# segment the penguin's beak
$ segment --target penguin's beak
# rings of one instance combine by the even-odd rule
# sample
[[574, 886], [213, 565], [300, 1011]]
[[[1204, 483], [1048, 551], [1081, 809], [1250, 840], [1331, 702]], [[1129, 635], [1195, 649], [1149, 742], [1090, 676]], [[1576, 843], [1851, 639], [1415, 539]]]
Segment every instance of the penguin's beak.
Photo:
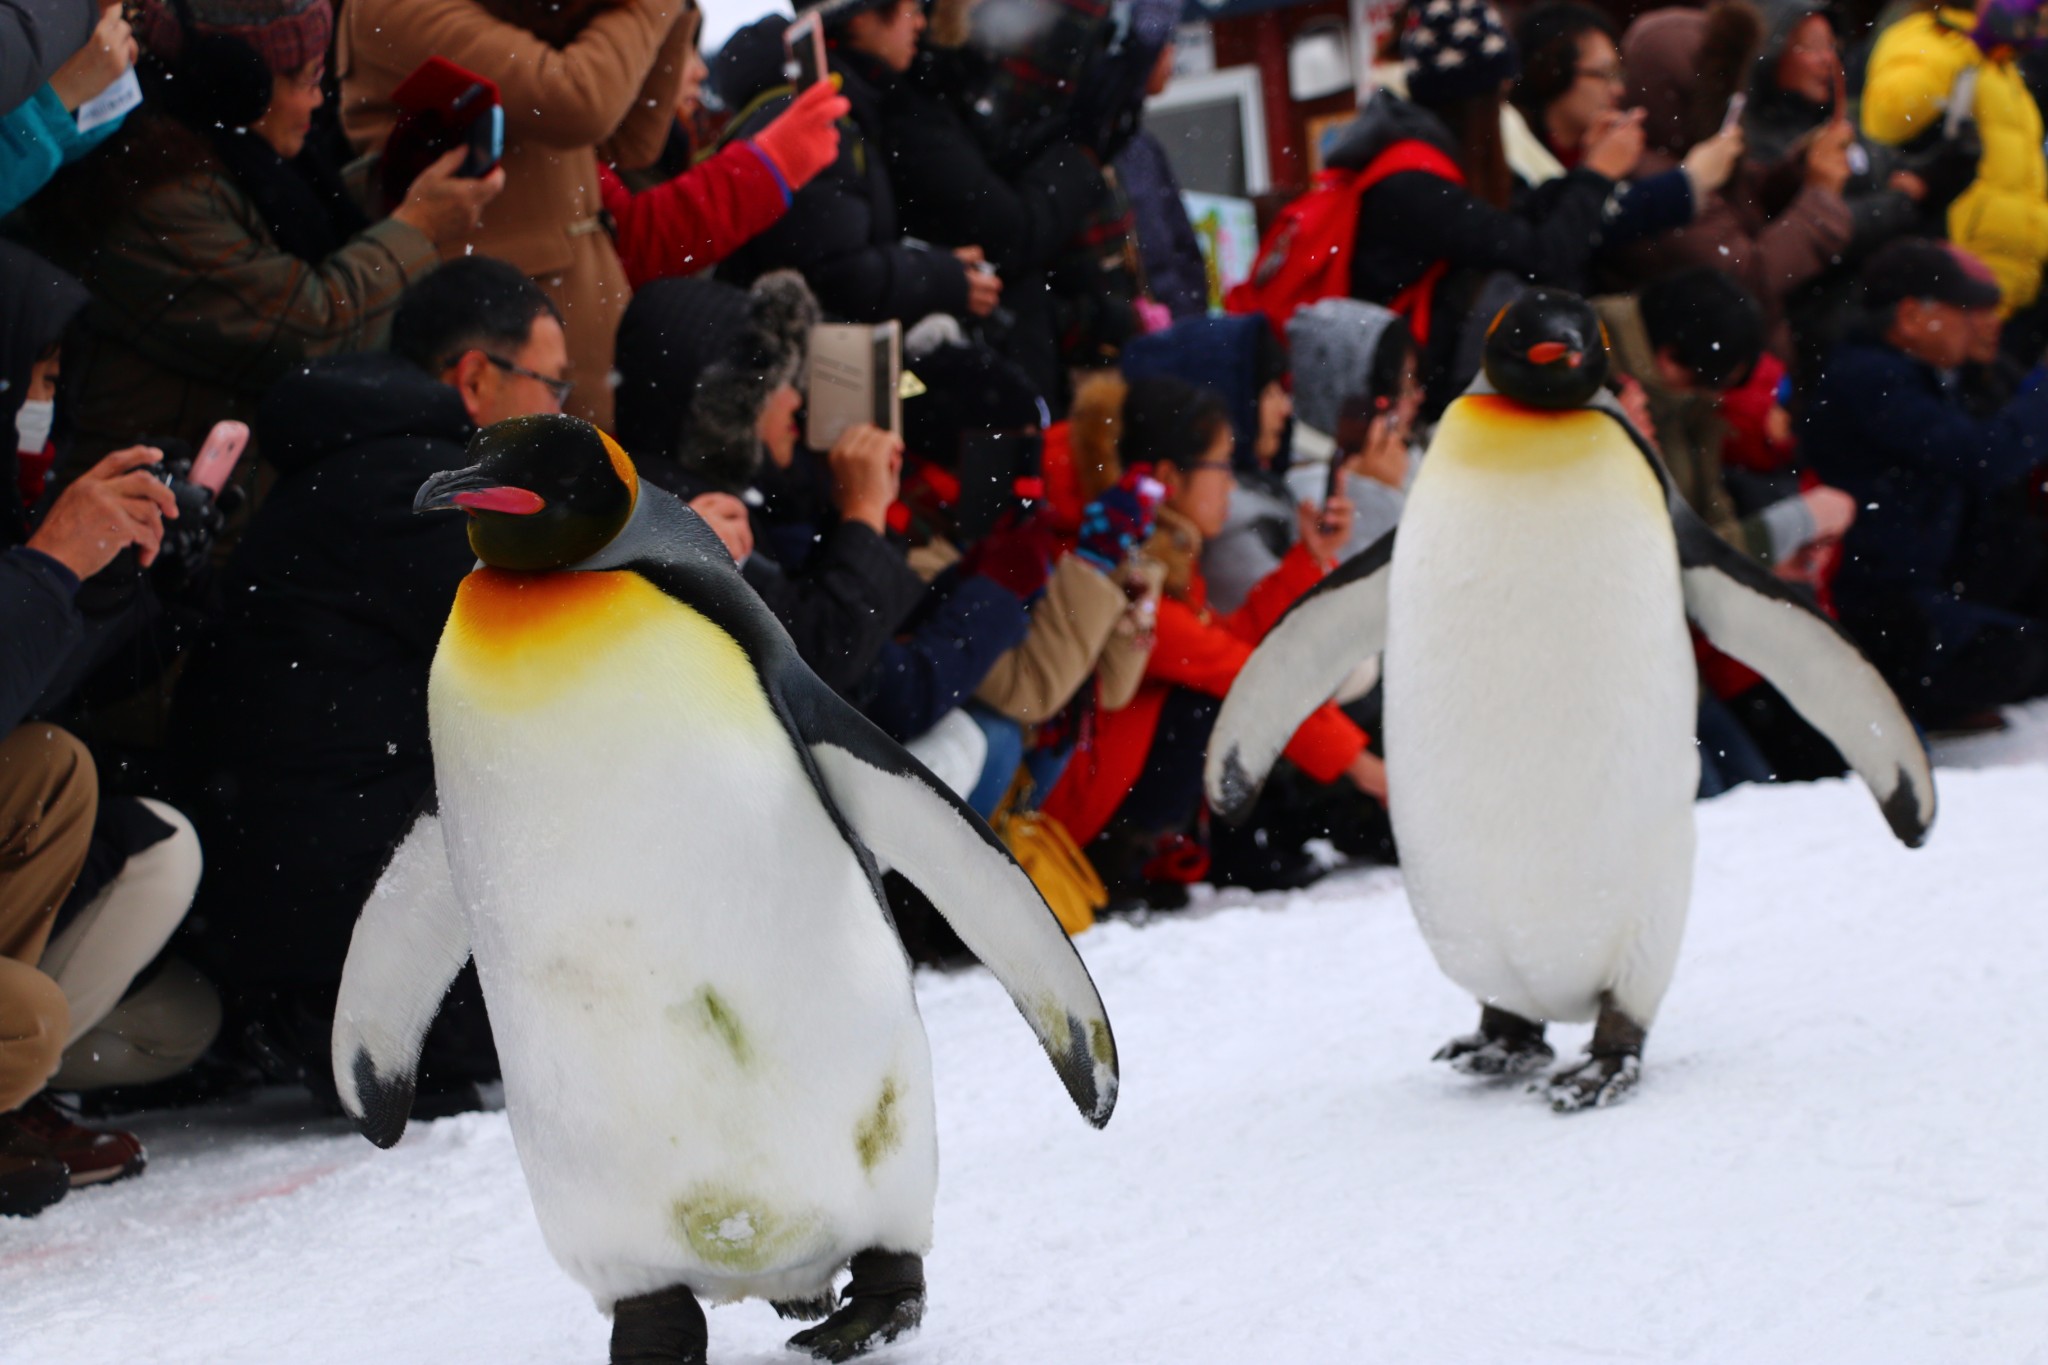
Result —
[[1562, 341], [1546, 341], [1531, 346], [1527, 353], [1529, 361], [1539, 366], [1552, 364], [1561, 359], [1567, 360], [1569, 368], [1577, 369], [1584, 359], [1583, 351], [1573, 349]]
[[545, 499], [529, 490], [497, 483], [476, 466], [468, 469], [441, 472], [430, 477], [418, 490], [413, 506], [415, 513], [452, 509], [468, 512], [490, 511], [513, 515], [530, 515], [542, 511], [547, 505]]

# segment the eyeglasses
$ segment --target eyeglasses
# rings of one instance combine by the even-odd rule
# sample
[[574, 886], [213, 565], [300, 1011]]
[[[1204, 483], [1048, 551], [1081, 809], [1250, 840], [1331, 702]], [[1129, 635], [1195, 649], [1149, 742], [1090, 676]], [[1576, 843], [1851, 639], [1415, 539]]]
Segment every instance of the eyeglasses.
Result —
[[1183, 472], [1191, 474], [1199, 471], [1210, 470], [1234, 471], [1235, 467], [1232, 461], [1225, 459], [1223, 460], [1203, 460], [1194, 462], [1183, 467]]
[[1580, 78], [1591, 79], [1613, 86], [1625, 86], [1626, 76], [1622, 68], [1615, 66], [1607, 67], [1575, 67], [1575, 75]]
[[480, 352], [489, 363], [506, 373], [529, 379], [542, 385], [551, 395], [558, 406], [565, 404], [574, 386], [572, 380], [552, 378], [521, 366], [499, 356], [486, 352]]

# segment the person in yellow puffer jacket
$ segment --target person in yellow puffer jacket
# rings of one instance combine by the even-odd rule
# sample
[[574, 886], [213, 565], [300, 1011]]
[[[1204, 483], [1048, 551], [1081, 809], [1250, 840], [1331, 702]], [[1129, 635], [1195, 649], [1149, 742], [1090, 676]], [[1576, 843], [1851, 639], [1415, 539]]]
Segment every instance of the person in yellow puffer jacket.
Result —
[[1983, 259], [1998, 277], [2006, 315], [2035, 303], [2048, 257], [2048, 158], [2044, 158], [2042, 114], [2014, 60], [2017, 52], [2039, 38], [2041, 0], [1988, 0], [1980, 12], [1946, 6], [1909, 15], [1881, 34], [1872, 52], [1862, 102], [1863, 131], [1874, 140], [1894, 144], [1908, 143], [1943, 125], [1951, 96], [1968, 73], [1975, 73], [1971, 112], [1984, 148], [1976, 180], [1951, 204], [1947, 219], [1950, 238]]

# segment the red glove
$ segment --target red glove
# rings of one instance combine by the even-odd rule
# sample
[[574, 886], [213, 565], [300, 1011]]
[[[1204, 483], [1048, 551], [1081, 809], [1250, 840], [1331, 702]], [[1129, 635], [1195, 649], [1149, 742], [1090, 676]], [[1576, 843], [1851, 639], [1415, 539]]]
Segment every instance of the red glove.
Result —
[[851, 106], [832, 81], [818, 81], [800, 93], [788, 107], [750, 139], [758, 150], [773, 163], [792, 192], [801, 188], [839, 158], [840, 134], [835, 121], [849, 113]]

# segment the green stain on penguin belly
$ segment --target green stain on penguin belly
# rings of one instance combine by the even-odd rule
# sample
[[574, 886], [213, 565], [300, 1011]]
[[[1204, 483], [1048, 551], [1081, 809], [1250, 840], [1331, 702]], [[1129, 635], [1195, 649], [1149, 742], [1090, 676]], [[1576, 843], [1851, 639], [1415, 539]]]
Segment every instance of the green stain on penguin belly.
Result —
[[874, 1109], [856, 1125], [855, 1144], [863, 1169], [871, 1174], [877, 1165], [901, 1145], [902, 1127], [898, 1110], [899, 1096], [895, 1078], [885, 1078], [880, 1095]]
[[699, 1024], [724, 1045], [738, 1065], [745, 1069], [753, 1060], [752, 1048], [745, 1029], [730, 1003], [712, 987], [706, 986], [686, 1005], [671, 1006], [667, 1013], [674, 1022]]
[[670, 1209], [674, 1230], [679, 1239], [707, 1266], [738, 1274], [756, 1273], [802, 1258], [819, 1240], [819, 1220], [813, 1216], [790, 1216], [771, 1209], [728, 1186], [705, 1182], [674, 1201]]

